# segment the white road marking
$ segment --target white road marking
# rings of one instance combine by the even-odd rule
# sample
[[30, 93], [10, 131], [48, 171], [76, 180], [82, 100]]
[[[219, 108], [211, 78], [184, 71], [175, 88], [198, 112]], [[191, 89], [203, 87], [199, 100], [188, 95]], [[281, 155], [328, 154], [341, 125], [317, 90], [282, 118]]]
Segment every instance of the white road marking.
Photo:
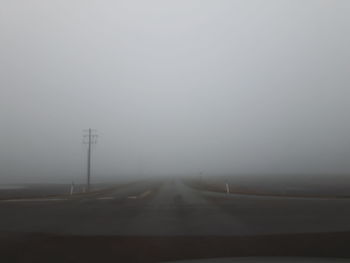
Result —
[[99, 197], [101, 198], [97, 198], [97, 200], [112, 200], [115, 198], [113, 197]]
[[141, 199], [146, 197], [152, 193], [152, 190], [148, 190], [144, 192], [139, 195], [135, 196], [128, 196], [128, 199]]
[[65, 201], [68, 199], [54, 198], [49, 199], [51, 198], [47, 199], [15, 199], [1, 200], [1, 202], [42, 202], [59, 201]]
[[144, 198], [151, 194], [152, 191], [150, 190], [148, 190], [146, 191], [139, 196], [139, 198]]

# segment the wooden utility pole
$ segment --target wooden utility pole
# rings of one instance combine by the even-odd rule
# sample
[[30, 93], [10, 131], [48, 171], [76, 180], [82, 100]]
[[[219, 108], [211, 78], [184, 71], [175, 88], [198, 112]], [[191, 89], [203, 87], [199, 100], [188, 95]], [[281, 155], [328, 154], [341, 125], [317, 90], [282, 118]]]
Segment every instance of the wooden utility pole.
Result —
[[90, 128], [87, 130], [88, 134], [83, 137], [87, 137], [87, 142], [83, 142], [87, 144], [88, 144], [87, 162], [87, 184], [86, 188], [87, 192], [90, 191], [91, 173], [91, 156], [92, 144], [94, 144], [96, 143], [97, 135], [92, 133], [96, 131]]

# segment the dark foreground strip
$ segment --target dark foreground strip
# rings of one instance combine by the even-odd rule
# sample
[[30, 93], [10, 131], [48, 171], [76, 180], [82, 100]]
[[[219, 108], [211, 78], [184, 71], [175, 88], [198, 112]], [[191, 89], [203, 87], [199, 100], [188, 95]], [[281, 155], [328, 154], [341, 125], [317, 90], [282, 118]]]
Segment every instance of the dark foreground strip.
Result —
[[340, 233], [298, 234], [291, 234], [242, 237], [243, 236], [229, 237], [205, 236], [201, 237], [194, 236], [156, 237], [139, 237], [127, 236], [123, 237], [93, 236], [70, 236], [38, 235], [0, 235], [0, 256], [1, 262], [33, 262], [37, 263], [44, 262], [100, 262], [157, 262], [174, 260], [225, 257], [266, 256], [287, 256], [310, 257], [335, 257], [350, 258], [350, 231]]

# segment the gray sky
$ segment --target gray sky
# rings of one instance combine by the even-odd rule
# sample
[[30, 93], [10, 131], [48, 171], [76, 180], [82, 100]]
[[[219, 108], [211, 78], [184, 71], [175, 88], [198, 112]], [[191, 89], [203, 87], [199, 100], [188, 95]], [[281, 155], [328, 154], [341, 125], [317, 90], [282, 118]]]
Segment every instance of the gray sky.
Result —
[[0, 115], [1, 125], [0, 148], [0, 183], [38, 180], [53, 181], [81, 178], [85, 170], [86, 148], [82, 144], [82, 130], [90, 127], [97, 129], [100, 136], [98, 144], [94, 150], [94, 169], [97, 176], [129, 174], [148, 174], [197, 173], [201, 170], [208, 174], [237, 173], [348, 173], [350, 169], [350, 0], [267, 0], [263, 1], [231, 0], [159, 0], [155, 1], [117, 0], [104, 1], [70, 0], [51, 1], [41, 0], [2, 0], [0, 12]]

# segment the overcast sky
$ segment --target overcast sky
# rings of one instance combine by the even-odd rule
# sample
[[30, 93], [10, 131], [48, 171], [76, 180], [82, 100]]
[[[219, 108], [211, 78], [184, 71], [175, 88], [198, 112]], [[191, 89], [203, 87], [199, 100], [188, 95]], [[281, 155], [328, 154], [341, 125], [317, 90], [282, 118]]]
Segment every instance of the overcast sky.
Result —
[[256, 0], [137, 0], [56, 0], [2, 0], [0, 12], [0, 116], [1, 124], [0, 147], [0, 183], [39, 180], [45, 181], [76, 180], [83, 179], [86, 161], [86, 147], [82, 143], [83, 130], [90, 127], [98, 130], [99, 140], [93, 151], [95, 177], [118, 176], [125, 174], [197, 174], [202, 170], [205, 174], [294, 173], [350, 173], [350, 1], [332, 0]]

